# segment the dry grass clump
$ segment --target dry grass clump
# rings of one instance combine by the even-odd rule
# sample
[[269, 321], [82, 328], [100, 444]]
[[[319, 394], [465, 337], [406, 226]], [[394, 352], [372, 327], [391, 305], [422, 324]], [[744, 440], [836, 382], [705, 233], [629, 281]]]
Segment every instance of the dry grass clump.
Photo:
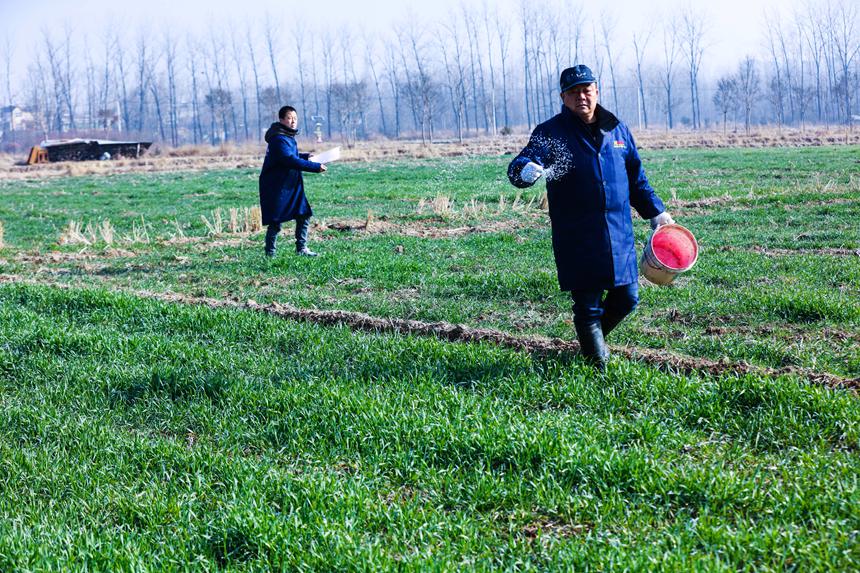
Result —
[[81, 245], [90, 246], [102, 243], [109, 246], [119, 242], [130, 243], [149, 243], [150, 239], [145, 221], [141, 218], [140, 223], [133, 221], [131, 234], [119, 237], [110, 220], [106, 219], [95, 223], [89, 222], [84, 226], [83, 222], [70, 220], [61, 233], [57, 243], [61, 245]]
[[[500, 214], [509, 210], [514, 212], [523, 213], [535, 208], [542, 210], [548, 210], [547, 196], [545, 192], [539, 197], [535, 194], [526, 202], [519, 191], [510, 204], [507, 194], [500, 194], [495, 213]], [[444, 217], [448, 217], [456, 213], [453, 200], [443, 195], [438, 195], [432, 199], [428, 200], [421, 198], [416, 211], [420, 214], [429, 208], [434, 214]], [[479, 216], [492, 210], [489, 205], [473, 198], [464, 204], [461, 211], [462, 215], [469, 217]]]
[[73, 245], [78, 244], [91, 245], [94, 241], [94, 237], [89, 236], [83, 228], [83, 223], [71, 219], [61, 233], [58, 242], [61, 245]]
[[[254, 207], [234, 208], [229, 208], [228, 213], [227, 230], [229, 234], [240, 235], [252, 234], [262, 230], [262, 215], [259, 207], [253, 206]], [[219, 207], [212, 212], [211, 220], [204, 215], [200, 217], [207, 229], [207, 234], [211, 236], [216, 236], [224, 234], [225, 223], [223, 210]]]
[[2, 248], [5, 246], [4, 239], [4, 227], [2, 221], [0, 221], [0, 248]]
[[257, 206], [251, 206], [253, 207], [235, 208], [229, 208], [230, 220], [228, 228], [231, 234], [251, 234], [262, 230], [262, 218], [261, 209]]
[[132, 221], [132, 231], [130, 235], [127, 235], [123, 238], [126, 243], [141, 243], [146, 244], [150, 243], [150, 239], [146, 223], [141, 215], [140, 224], [139, 226], [136, 221]]
[[444, 217], [446, 217], [453, 213], [453, 200], [446, 196], [440, 194], [433, 198], [428, 200], [421, 198], [418, 204], [417, 210], [419, 214], [423, 213], [425, 209], [429, 208], [434, 214]]
[[209, 235], [217, 236], [223, 234], [223, 221], [221, 208], [219, 207], [214, 210], [212, 214], [212, 221], [210, 222], [205, 215], [201, 215], [201, 219], [206, 227]]

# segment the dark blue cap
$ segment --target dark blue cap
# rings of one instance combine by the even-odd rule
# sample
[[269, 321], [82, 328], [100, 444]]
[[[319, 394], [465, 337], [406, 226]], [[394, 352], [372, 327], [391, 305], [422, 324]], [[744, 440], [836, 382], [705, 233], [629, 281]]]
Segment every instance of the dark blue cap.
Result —
[[574, 87], [579, 85], [595, 83], [597, 81], [590, 68], [584, 65], [577, 65], [566, 69], [561, 73], [560, 80], [560, 92], [562, 93]]

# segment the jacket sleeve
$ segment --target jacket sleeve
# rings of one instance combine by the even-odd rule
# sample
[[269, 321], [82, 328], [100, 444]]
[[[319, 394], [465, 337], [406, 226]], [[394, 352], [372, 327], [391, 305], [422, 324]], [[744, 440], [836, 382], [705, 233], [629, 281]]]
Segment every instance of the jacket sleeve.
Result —
[[534, 184], [526, 182], [521, 179], [521, 173], [524, 166], [529, 162], [533, 162], [539, 165], [544, 166], [548, 156], [546, 148], [540, 141], [543, 139], [536, 128], [531, 136], [529, 141], [525, 148], [512, 160], [508, 167], [507, 175], [512, 185], [519, 188], [527, 188]]
[[630, 203], [643, 219], [649, 219], [656, 216], [665, 210], [663, 202], [657, 195], [647, 179], [635, 142], [631, 133], [625, 129], [628, 151], [625, 163], [628, 178], [630, 194]]
[[317, 173], [321, 171], [321, 164], [301, 158], [297, 152], [294, 145], [288, 144], [285, 137], [279, 136], [270, 144], [272, 157], [275, 162], [290, 169]]

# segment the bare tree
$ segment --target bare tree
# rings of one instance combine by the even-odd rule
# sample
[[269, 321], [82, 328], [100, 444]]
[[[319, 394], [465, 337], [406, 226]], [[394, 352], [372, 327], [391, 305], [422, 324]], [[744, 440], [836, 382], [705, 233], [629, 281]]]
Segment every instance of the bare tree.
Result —
[[114, 48], [115, 60], [117, 68], [116, 78], [117, 86], [116, 90], [120, 97], [120, 103], [122, 119], [120, 123], [120, 131], [131, 128], [131, 116], [127, 83], [127, 79], [128, 71], [126, 59], [126, 50], [117, 33], [114, 33], [112, 44]]
[[804, 48], [806, 44], [806, 35], [807, 31], [799, 12], [795, 10], [796, 40], [797, 60], [799, 63], [799, 70], [796, 85], [791, 87], [795, 93], [795, 97], [797, 104], [801, 131], [805, 130], [805, 123], [806, 113], [808, 106], [808, 99], [806, 91], [806, 64], [804, 56]]
[[644, 127], [648, 129], [648, 119], [644, 85], [645, 85], [642, 65], [646, 48], [650, 40], [653, 29], [649, 26], [647, 32], [634, 32], [632, 42], [633, 42], [636, 64], [636, 73], [638, 88], [638, 95], [637, 116], [640, 120], [640, 129], [644, 119]]
[[520, 0], [520, 18], [522, 26], [522, 34], [524, 77], [524, 108], [526, 116], [528, 129], [531, 130], [534, 124], [532, 119], [536, 116], [532, 109], [533, 104], [531, 96], [532, 73], [530, 64], [532, 56], [531, 51], [532, 22], [531, 15], [532, 11], [528, 0]]
[[297, 23], [292, 29], [294, 50], [296, 58], [300, 92], [300, 100], [302, 109], [300, 116], [302, 118], [305, 132], [309, 131], [308, 113], [306, 92], [305, 59], [304, 57], [305, 51], [304, 47], [306, 26], [301, 23]]
[[391, 92], [391, 97], [393, 101], [394, 115], [394, 133], [395, 137], [399, 137], [401, 133], [400, 106], [400, 79], [398, 73], [400, 68], [397, 56], [396, 47], [393, 40], [390, 40], [385, 44], [386, 64], [385, 76], [388, 81]]
[[769, 88], [769, 98], [774, 105], [777, 117], [777, 122], [780, 129], [785, 119], [785, 111], [784, 106], [786, 93], [784, 77], [788, 67], [787, 64], [783, 66], [783, 61], [780, 56], [779, 44], [783, 37], [782, 28], [780, 23], [778, 14], [772, 13], [771, 14], [765, 13], [764, 18], [767, 43], [770, 54], [773, 67], [773, 79], [770, 83]]
[[143, 132], [146, 115], [146, 104], [148, 89], [148, 84], [150, 80], [150, 72], [148, 37], [148, 31], [143, 29], [139, 31], [137, 42], [136, 65], [137, 95], [138, 108], [137, 119], [137, 132]]
[[[201, 116], [199, 96], [200, 85], [199, 80], [200, 68], [198, 67], [197, 58], [192, 56], [187, 59], [191, 80], [192, 127], [192, 138], [195, 145], [203, 141], [203, 131], [201, 121]], [[198, 54], [198, 47], [190, 35], [186, 38], [187, 52], [191, 54]]]
[[[484, 30], [486, 45], [486, 56], [488, 60], [489, 76], [489, 96], [485, 102], [485, 108], [487, 111], [490, 127], [490, 132], [494, 137], [497, 133], [496, 102], [496, 76], [493, 52], [493, 36], [490, 32], [491, 11], [486, 0], [482, 3]], [[493, 9], [492, 13], [497, 12]]]
[[479, 114], [479, 109], [485, 108], [486, 94], [481, 58], [478, 45], [478, 31], [473, 12], [467, 8], [467, 4], [464, 1], [461, 5], [463, 21], [466, 27], [466, 36], [468, 41], [469, 55], [469, 65], [471, 81], [472, 104], [476, 130], [479, 128], [478, 123], [478, 119], [479, 115], [483, 115], [485, 133], [489, 131], [489, 122], [486, 113]]
[[365, 33], [363, 37], [363, 41], [365, 49], [365, 64], [370, 72], [373, 83], [379, 109], [379, 114], [382, 134], [388, 136], [389, 132], [386, 121], [385, 108], [383, 97], [381, 81], [379, 74], [377, 73], [376, 60], [376, 56], [374, 52], [374, 45], [369, 36]]
[[264, 30], [265, 39], [272, 71], [274, 83], [278, 101], [284, 101], [281, 99], [280, 84], [278, 77], [276, 61], [277, 51], [273, 18], [267, 14], [265, 19]]
[[331, 140], [332, 134], [333, 112], [332, 114], [333, 100], [332, 86], [335, 82], [334, 69], [334, 37], [327, 28], [321, 35], [322, 53], [322, 59], [323, 83], [325, 99], [326, 114], [326, 127], [327, 137]]
[[4, 39], [2, 45], [0, 45], [0, 51], [2, 66], [4, 73], [2, 74], [5, 80], [3, 88], [4, 95], [11, 106], [15, 100], [12, 90], [12, 84], [11, 63], [13, 59], [13, 48], [11, 40], [11, 33], [3, 33]]
[[55, 114], [53, 113], [49, 99], [48, 77], [49, 73], [47, 69], [47, 65], [42, 61], [41, 55], [37, 53], [33, 63], [29, 66], [28, 73], [30, 85], [30, 105], [37, 113], [37, 120], [40, 130], [43, 131], [46, 139], [48, 138], [48, 133], [54, 129]]
[[429, 62], [426, 55], [423, 35], [418, 29], [416, 19], [411, 18], [403, 34], [400, 35], [401, 41], [401, 48], [406, 48], [412, 61], [407, 63], [405, 53], [402, 53], [405, 68], [415, 70], [408, 77], [409, 92], [418, 106], [419, 123], [422, 139], [422, 144], [433, 143], [433, 114], [436, 97], [436, 88], [430, 75]]
[[722, 115], [723, 121], [723, 133], [726, 134], [727, 122], [727, 115], [730, 110], [734, 109], [738, 94], [736, 77], [728, 76], [720, 79], [717, 84], [717, 89], [713, 98], [713, 102]]
[[107, 131], [110, 129], [119, 129], [120, 125], [121, 112], [119, 100], [111, 100], [111, 94], [113, 81], [112, 74], [112, 56], [115, 46], [115, 38], [108, 33], [103, 33], [102, 38], [103, 57], [102, 70], [100, 77], [98, 99], [98, 109], [99, 127]]
[[171, 30], [168, 29], [164, 31], [163, 40], [164, 44], [163, 51], [165, 58], [165, 65], [167, 85], [168, 122], [170, 135], [171, 144], [176, 147], [179, 143], [179, 110], [177, 78], [177, 42]]
[[853, 121], [851, 101], [853, 92], [850, 88], [851, 76], [851, 68], [855, 59], [860, 51], [860, 39], [857, 28], [858, 8], [857, 3], [840, 0], [832, 8], [830, 20], [831, 39], [836, 58], [836, 62], [840, 75], [839, 81], [842, 111], [847, 125], [851, 128]]
[[84, 37], [84, 70], [86, 99], [86, 110], [85, 125], [87, 129], [93, 129], [95, 125], [94, 121], [97, 116], [96, 110], [98, 105], [97, 98], [97, 91], [95, 73], [95, 64], [92, 58], [92, 53], [89, 46], [89, 37]]
[[739, 97], [743, 105], [745, 131], [748, 136], [750, 132], [752, 112], [754, 105], [758, 98], [760, 90], [760, 81], [755, 60], [751, 56], [747, 56], [741, 63], [738, 70], [736, 78], [737, 88]]
[[252, 34], [250, 25], [246, 25], [245, 32], [247, 47], [251, 65], [251, 69], [254, 78], [255, 92], [256, 114], [257, 118], [256, 125], [256, 137], [260, 137], [263, 132], [263, 120], [262, 105], [261, 86], [258, 66], [254, 44], [254, 39]]
[[232, 58], [235, 69], [236, 77], [239, 85], [239, 89], [242, 105], [242, 130], [245, 142], [250, 139], [249, 123], [249, 104], [247, 71], [243, 54], [243, 50], [240, 49], [237, 39], [236, 29], [231, 27], [230, 30], [230, 35], [232, 51]]
[[[606, 53], [612, 86], [613, 106], [617, 114], [619, 111], [619, 106], [617, 84], [615, 74], [615, 59], [612, 52], [612, 45], [615, 38], [615, 29], [617, 22], [608, 11], [604, 11], [600, 18], [603, 43]], [[615, 57], [619, 56], [616, 53]]]
[[689, 75], [692, 117], [692, 125], [695, 130], [701, 128], [701, 114], [699, 102], [699, 76], [701, 64], [705, 48], [704, 44], [705, 26], [705, 17], [702, 13], [694, 12], [690, 5], [682, 13], [682, 28], [681, 41], [686, 59], [689, 66]]
[[671, 130], [674, 126], [674, 122], [673, 111], [675, 103], [673, 90], [675, 77], [675, 66], [679, 52], [678, 25], [678, 21], [674, 17], [664, 21], [663, 32], [662, 68], [660, 77], [665, 99], [664, 100], [664, 109], [667, 115], [667, 128]]
[[56, 120], [56, 129], [60, 132], [64, 131], [66, 116], [68, 120], [68, 127], [72, 130], [76, 128], [74, 98], [72, 90], [73, 83], [71, 63], [71, 30], [67, 27], [65, 31], [65, 37], [63, 42], [59, 44], [55, 43], [47, 29], [43, 29], [43, 41], [51, 75], [55, 109], [53, 113]]
[[437, 38], [438, 48], [443, 57], [443, 64], [452, 112], [456, 122], [456, 130], [458, 139], [461, 143], [464, 139], [463, 134], [465, 108], [464, 99], [460, 95], [462, 83], [462, 68], [459, 64], [459, 60], [452, 53], [449, 57], [449, 45], [453, 45], [458, 52], [459, 50], [460, 35], [456, 20], [454, 23], [441, 26]]
[[510, 44], [511, 39], [510, 32], [510, 24], [500, 16], [500, 11], [496, 10], [494, 14], [494, 24], [499, 48], [500, 66], [502, 78], [502, 103], [504, 122], [504, 127], [510, 130], [511, 122], [509, 112], [509, 102], [508, 89], [509, 75], [508, 64]]

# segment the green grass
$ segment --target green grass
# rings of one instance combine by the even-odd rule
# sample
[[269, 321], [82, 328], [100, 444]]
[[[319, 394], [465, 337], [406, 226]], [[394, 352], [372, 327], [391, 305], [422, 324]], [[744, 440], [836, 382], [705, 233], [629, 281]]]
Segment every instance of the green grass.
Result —
[[[510, 156], [469, 159], [334, 164], [328, 174], [305, 179], [317, 219], [362, 221], [368, 214], [394, 228], [385, 234], [327, 230], [311, 235], [318, 259], [292, 257], [288, 231], [277, 259], [262, 257], [262, 237], [207, 237], [201, 215], [257, 203], [256, 170], [82, 177], [0, 182], [0, 214], [6, 246], [0, 249], [0, 273], [75, 287], [0, 285], [0, 571], [13, 570], [587, 570], [855, 570], [860, 568], [860, 403], [855, 392], [822, 388], [799, 377], [679, 375], [616, 358], [604, 379], [573, 356], [539, 357], [486, 344], [452, 344], [429, 338], [373, 334], [285, 321], [262, 313], [161, 303], [131, 295], [139, 290], [362, 312], [375, 316], [436, 321], [573, 339], [571, 304], [556, 282], [547, 214], [536, 207], [542, 185], [518, 196], [503, 174]], [[639, 310], [613, 333], [610, 342], [698, 357], [778, 368], [791, 366], [847, 378], [860, 378], [860, 256], [860, 194], [856, 146], [826, 148], [643, 152], [648, 175], [678, 221], [695, 231], [701, 245], [699, 262], [667, 288], [643, 285]], [[152, 242], [57, 246], [68, 220], [95, 223], [109, 218], [122, 238], [144, 222]], [[440, 216], [417, 205], [441, 194], [454, 199], [454, 212]], [[178, 225], [192, 242], [167, 242]], [[646, 238], [647, 223], [635, 224], [639, 249]], [[471, 201], [486, 208], [467, 213]]]
[[[283, 256], [272, 262], [262, 260], [260, 235], [226, 244], [207, 240], [201, 216], [210, 217], [213, 209], [253, 205], [257, 198], [256, 171], [244, 169], [224, 172], [67, 178], [28, 182], [0, 182], [0, 218], [7, 230], [3, 272], [29, 274], [38, 269], [51, 279], [74, 283], [287, 303], [302, 307], [359, 311], [377, 316], [463, 323], [468, 325], [567, 338], [572, 337], [570, 300], [557, 289], [546, 212], [522, 206], [543, 193], [540, 185], [522, 195], [519, 208], [510, 208], [517, 194], [503, 176], [508, 157], [337, 164], [324, 176], [308, 175], [308, 191], [319, 220], [363, 220], [370, 210], [375, 220], [403, 227], [419, 225], [424, 230], [501, 225], [497, 231], [433, 237], [408, 236], [396, 228], [384, 235], [332, 230], [313, 233], [314, 247], [324, 254], [313, 262], [290, 257], [290, 228], [281, 239]], [[652, 181], [678, 219], [697, 234], [702, 252], [696, 267], [667, 289], [644, 285], [638, 313], [613, 334], [612, 342], [774, 367], [797, 366], [857, 379], [860, 371], [860, 258], [846, 253], [860, 248], [857, 147], [645, 152], [645, 163]], [[56, 247], [57, 238], [69, 219], [95, 223], [108, 217], [123, 237], [143, 220], [154, 243], [126, 245], [136, 256], [112, 256], [102, 243], [87, 249], [96, 259], [24, 262], [13, 256], [16, 252], [80, 251], [81, 246]], [[439, 195], [454, 199], [454, 213], [442, 216], [418, 211], [419, 202]], [[157, 242], [176, 234], [176, 223], [199, 244]], [[640, 249], [646, 238], [647, 225], [640, 221], [635, 229]], [[486, 208], [477, 214], [463, 210], [472, 200]], [[775, 327], [780, 338], [768, 336]], [[499, 209], [500, 196], [508, 207]]]
[[466, 345], [294, 323], [255, 313], [170, 305], [105, 292], [9, 286], [0, 288], [0, 460], [0, 557], [4, 569], [152, 570], [298, 568], [351, 570], [384, 568], [403, 570], [493, 568], [536, 570], [559, 568], [698, 570], [850, 570], [858, 567], [860, 404], [855, 396], [786, 379], [677, 377], [624, 361], [613, 363], [605, 381], [576, 360], [539, 358], [486, 345]]

